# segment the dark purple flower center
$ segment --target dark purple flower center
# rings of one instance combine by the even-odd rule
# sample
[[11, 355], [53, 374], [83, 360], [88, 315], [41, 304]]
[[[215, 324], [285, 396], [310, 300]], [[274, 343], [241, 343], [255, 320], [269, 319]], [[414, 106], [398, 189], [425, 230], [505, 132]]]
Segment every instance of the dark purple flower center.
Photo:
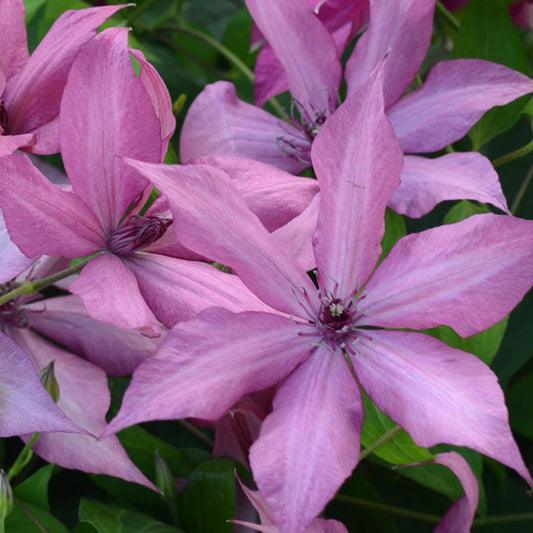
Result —
[[324, 301], [322, 305], [319, 320], [322, 326], [331, 330], [337, 331], [341, 330], [351, 322], [352, 318], [352, 313], [350, 309], [350, 305], [345, 305], [340, 299], [335, 298]]
[[[29, 321], [25, 311], [19, 307], [18, 297], [1, 306], [0, 307], [0, 330], [2, 330], [4, 326], [8, 326], [20, 328], [27, 328], [29, 325]], [[14, 289], [13, 284], [7, 283], [0, 286], [0, 296], [9, 292]]]
[[163, 236], [167, 229], [172, 224], [173, 220], [162, 216], [150, 216], [146, 217], [139, 215], [133, 215], [116, 229], [111, 235], [108, 240], [108, 250], [117, 255], [122, 256], [126, 256], [131, 254], [136, 251], [147, 247], [155, 242]]
[[1, 98], [0, 101], [0, 126], [3, 130], [3, 133], [6, 134], [8, 133], [8, 116], [7, 111], [5, 107], [4, 102]]

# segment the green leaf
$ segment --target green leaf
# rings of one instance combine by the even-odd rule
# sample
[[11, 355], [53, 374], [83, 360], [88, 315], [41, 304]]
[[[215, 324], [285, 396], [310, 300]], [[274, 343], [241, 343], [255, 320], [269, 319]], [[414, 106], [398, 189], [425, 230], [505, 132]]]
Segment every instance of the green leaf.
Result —
[[143, 514], [133, 511], [103, 504], [99, 502], [82, 499], [80, 503], [79, 514], [79, 518], [81, 522], [88, 522], [100, 533], [179, 533], [180, 530]]
[[448, 212], [444, 218], [443, 223], [446, 224], [451, 224], [459, 222], [473, 215], [480, 214], [489, 213], [490, 211], [488, 207], [484, 204], [476, 204], [472, 202], [467, 200], [463, 200], [452, 207]]
[[531, 407], [533, 404], [533, 369], [516, 380], [509, 388], [506, 395], [510, 414], [512, 428], [533, 441], [533, 426], [531, 414]]
[[199, 465], [193, 470], [182, 495], [181, 504], [181, 518], [186, 530], [196, 533], [231, 533], [234, 526], [226, 521], [235, 517], [235, 478], [234, 474], [235, 462], [218, 459], [204, 462]]
[[[402, 465], [433, 460], [433, 456], [427, 449], [417, 446], [406, 431], [401, 430], [397, 435], [374, 451], [375, 455], [393, 464]], [[375, 443], [389, 431], [397, 425], [386, 415], [365, 395], [363, 396], [365, 415], [361, 439], [363, 446], [368, 447]]]
[[31, 504], [39, 507], [49, 512], [48, 491], [48, 487], [51, 477], [54, 465], [48, 465], [40, 469], [14, 489], [14, 495], [19, 499]]
[[69, 533], [65, 526], [47, 511], [30, 503], [24, 502], [17, 500], [14, 505], [13, 510], [5, 522], [5, 530], [9, 533], [41, 533], [44, 531], [51, 533]]
[[[504, 0], [471, 0], [467, 6], [456, 38], [452, 56], [456, 58], [475, 58], [489, 60], [509, 67], [527, 74], [528, 68], [527, 59], [518, 29], [513, 23], [509, 14], [508, 1]], [[489, 140], [508, 129], [517, 121], [529, 98], [524, 97], [504, 107], [491, 110], [472, 128], [470, 135], [475, 151]]]
[[382, 261], [388, 254], [397, 241], [406, 235], [406, 226], [404, 217], [387, 208], [385, 215], [385, 233], [381, 243], [382, 249], [382, 255], [379, 261]]

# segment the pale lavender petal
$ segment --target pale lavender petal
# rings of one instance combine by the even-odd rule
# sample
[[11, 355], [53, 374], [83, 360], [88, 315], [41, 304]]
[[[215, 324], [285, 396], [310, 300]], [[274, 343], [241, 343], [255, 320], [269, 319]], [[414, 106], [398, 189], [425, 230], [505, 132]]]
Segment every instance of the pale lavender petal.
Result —
[[21, 71], [12, 78], [6, 88], [5, 98], [10, 120], [10, 128], [17, 133], [29, 132], [51, 120], [58, 114], [63, 91], [70, 68], [81, 47], [96, 35], [97, 28], [123, 6], [115, 5], [78, 10], [70, 10], [61, 15], [33, 53]]
[[312, 162], [321, 187], [320, 211], [315, 242], [315, 252], [322, 290], [337, 294], [341, 298], [349, 296], [362, 286], [372, 271], [381, 253], [381, 242], [384, 232], [384, 213], [390, 197], [399, 184], [399, 177], [403, 162], [403, 157], [394, 133], [384, 113], [382, 88], [383, 74], [382, 63], [369, 80], [361, 85], [338, 109], [326, 122], [312, 146]]
[[396, 102], [412, 82], [422, 63], [430, 43], [433, 27], [434, 0], [396, 0], [392, 2], [384, 2], [380, 0], [370, 0], [370, 25], [357, 44], [346, 66], [346, 77], [349, 95], [369, 76], [385, 55], [389, 52], [389, 59], [385, 69], [384, 90], [385, 108], [389, 107]]
[[324, 111], [327, 116], [330, 110], [335, 108], [337, 103], [337, 91], [340, 87], [342, 68], [338, 58], [335, 43], [327, 30], [312, 11], [307, 0], [293, 0], [289, 2], [282, 0], [271, 0], [267, 2], [259, 0], [246, 0], [246, 4], [254, 20], [267, 40], [285, 71], [292, 97], [298, 100], [312, 119], [317, 111]]
[[360, 323], [383, 327], [425, 329], [441, 325], [448, 325], [465, 337], [481, 332], [501, 320], [513, 310], [533, 284], [533, 222], [502, 215], [485, 214], [474, 216], [456, 224], [438, 227], [402, 238], [379, 267], [365, 289], [365, 296], [357, 307], [362, 316]]
[[168, 144], [176, 128], [176, 120], [172, 108], [172, 101], [166, 85], [157, 71], [146, 59], [142, 51], [133, 49], [129, 51], [141, 65], [141, 69], [139, 78], [150, 98], [155, 111], [161, 125], [162, 152], [161, 157], [163, 161], [167, 150]]
[[74, 295], [60, 297], [49, 298], [44, 302], [37, 302], [24, 306], [32, 328], [57, 343], [68, 348], [73, 352], [84, 357], [92, 363], [103, 369], [109, 375], [114, 376], [131, 374], [143, 360], [155, 352], [161, 339], [154, 339], [141, 335], [138, 331], [119, 329], [105, 322], [95, 320], [89, 316], [80, 299]]
[[24, 351], [8, 337], [0, 331], [0, 349], [2, 370], [0, 376], [0, 400], [2, 407], [0, 411], [0, 437], [6, 437], [27, 434], [27, 433], [60, 431], [65, 432], [79, 432], [83, 431], [57, 408], [51, 397], [42, 386], [38, 375], [32, 363]]
[[359, 441], [363, 418], [363, 409], [358, 386], [340, 349], [333, 353], [322, 345], [282, 384], [275, 397], [273, 413], [267, 417], [263, 423], [259, 438], [250, 450], [250, 461], [256, 482], [261, 493], [272, 513], [280, 533], [304, 533], [312, 522], [338, 490], [346, 478], [350, 476], [358, 461], [360, 445]]
[[71, 257], [80, 257], [88, 255], [105, 247], [105, 239], [100, 226], [93, 213], [81, 199], [72, 193], [62, 191], [37, 170], [25, 154], [16, 154], [0, 158], [0, 206], [11, 238], [27, 257], [38, 257], [43, 254]]
[[389, 206], [398, 213], [415, 218], [421, 217], [432, 210], [439, 203], [446, 200], [468, 199], [491, 204], [508, 213], [507, 203], [500, 184], [498, 175], [487, 158], [476, 152], [460, 153], [456, 152], [432, 159], [414, 156], [405, 156], [400, 185], [393, 194]]
[[107, 434], [143, 421], [173, 419], [192, 417], [215, 421], [244, 394], [272, 386], [285, 377], [307, 354], [316, 340], [308, 336], [298, 336], [307, 326], [273, 314], [254, 312], [234, 314], [223, 309], [213, 308], [203, 313], [196, 319], [179, 324], [172, 329], [155, 355], [144, 362], [135, 372], [130, 386], [126, 392], [120, 412], [110, 424]]
[[382, 331], [365, 330], [353, 345], [356, 354], [352, 359], [354, 368], [362, 387], [379, 408], [405, 429], [419, 446], [429, 447], [442, 443], [469, 447], [514, 469], [531, 485], [532, 481], [511, 433], [503, 394], [495, 374], [475, 356], [450, 347], [433, 337], [414, 332]]
[[313, 237], [316, 230], [319, 211], [320, 199], [320, 194], [317, 193], [307, 208], [299, 215], [283, 226], [271, 233], [278, 243], [287, 250], [290, 255], [297, 260], [304, 270], [310, 271], [316, 268], [316, 261], [313, 246]]
[[138, 253], [124, 259], [126, 265], [135, 275], [142, 295], [157, 318], [167, 327], [172, 327], [178, 322], [192, 319], [199, 313], [210, 307], [222, 307], [232, 312], [255, 311], [273, 311], [252, 293], [237, 276], [222, 272], [209, 264], [152, 254], [144, 254]]
[[29, 267], [36, 259], [26, 257], [11, 240], [7, 231], [1, 209], [0, 211], [0, 284], [11, 280]]
[[127, 163], [149, 178], [160, 191], [166, 196], [172, 211], [174, 222], [171, 228], [175, 230], [179, 240], [188, 248], [210, 259], [230, 267], [257, 296], [267, 304], [281, 311], [302, 316], [303, 304], [318, 311], [319, 305], [315, 287], [301, 266], [279, 246], [257, 218], [248, 208], [232, 182], [223, 171], [210, 166], [202, 165], [173, 166], [167, 165], [153, 165], [125, 158]]
[[21, 69], [26, 63], [28, 59], [28, 50], [25, 20], [25, 8], [22, 0], [0, 0], [0, 12], [2, 15], [0, 18], [0, 50], [2, 51], [0, 55], [0, 71], [8, 80]]
[[29, 330], [19, 332], [18, 337], [25, 346], [38, 368], [45, 368], [51, 361], [55, 361], [54, 372], [59, 385], [60, 393], [58, 406], [69, 418], [88, 431], [91, 435], [57, 433], [42, 433], [33, 447], [34, 451], [48, 462], [68, 468], [96, 474], [105, 474], [155, 488], [128, 457], [117, 437], [111, 436], [104, 439], [98, 439], [92, 435], [99, 435], [106, 426], [105, 417], [110, 405], [110, 396], [106, 374], [92, 364], [53, 345]]
[[233, 157], [212, 156], [200, 158], [192, 162], [196, 164], [208, 164], [224, 170], [233, 181], [246, 202], [251, 211], [257, 215], [265, 227], [271, 232], [286, 224], [305, 210], [315, 196], [319, 189], [317, 181], [298, 177], [270, 165], [248, 159]]
[[17, 150], [24, 147], [25, 148], [29, 145], [35, 143], [35, 138], [33, 134], [5, 135], [0, 135], [0, 157], [13, 154]]
[[465, 493], [463, 497], [452, 505], [438, 526], [433, 533], [470, 533], [470, 531], [478, 504], [479, 494], [478, 483], [476, 478], [465, 459], [459, 454], [455, 452], [450, 452], [437, 455], [435, 463], [444, 465], [453, 471], [460, 481], [463, 487]]
[[[257, 107], [242, 101], [237, 98], [233, 84], [221, 81], [207, 86], [198, 96], [189, 109], [180, 136], [180, 160], [185, 164], [196, 158], [210, 155], [233, 156], [248, 158], [271, 164], [296, 175], [309, 165], [296, 157], [289, 149], [288, 142], [296, 142], [302, 155], [307, 156], [309, 149], [309, 142], [305, 139], [301, 139], [302, 134], [295, 128], [276, 117]], [[286, 143], [281, 141], [287, 139]]]
[[441, 62], [434, 67], [422, 87], [406, 96], [390, 109], [388, 114], [404, 152], [434, 152], [462, 138], [486, 111], [495, 106], [501, 106], [533, 91], [533, 80], [522, 74], [499, 64], [477, 59], [461, 59]]
[[80, 297], [90, 316], [94, 319], [107, 322], [119, 328], [126, 329], [136, 329], [145, 335], [152, 337], [160, 336], [158, 322], [142, 296], [135, 275], [125, 265], [119, 257], [106, 253], [91, 260], [83, 269], [81, 273], [70, 286], [70, 291]]
[[129, 30], [125, 28], [111, 28], [101, 33], [83, 48], [73, 65], [61, 104], [60, 127], [60, 140], [64, 164], [74, 189], [92, 208], [106, 230], [114, 230], [130, 204], [145, 188], [147, 181], [132, 169], [125, 166], [114, 154], [132, 157], [151, 162], [160, 162], [162, 149], [161, 126], [151, 101], [143, 85], [134, 72], [127, 44]]

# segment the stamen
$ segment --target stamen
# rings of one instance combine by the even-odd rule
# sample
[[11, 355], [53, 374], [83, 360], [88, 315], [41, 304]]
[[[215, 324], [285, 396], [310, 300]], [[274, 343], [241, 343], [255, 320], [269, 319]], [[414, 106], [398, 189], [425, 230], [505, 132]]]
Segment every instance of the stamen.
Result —
[[138, 215], [132, 215], [126, 224], [122, 225], [109, 237], [107, 245], [109, 250], [116, 255], [122, 256], [126, 256], [131, 254], [137, 250], [144, 249], [161, 238], [174, 220], [160, 216], [153, 216], [145, 217]]

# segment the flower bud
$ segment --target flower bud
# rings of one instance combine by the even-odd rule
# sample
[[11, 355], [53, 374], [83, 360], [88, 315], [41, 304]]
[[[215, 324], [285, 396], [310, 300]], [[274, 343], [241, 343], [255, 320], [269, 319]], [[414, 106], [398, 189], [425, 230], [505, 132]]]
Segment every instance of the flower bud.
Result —
[[55, 403], [57, 403], [59, 399], [60, 395], [60, 389], [57, 381], [55, 375], [54, 368], [55, 364], [55, 360], [53, 360], [40, 372], [40, 377], [42, 385], [51, 396]]
[[167, 463], [160, 455], [158, 451], [155, 452], [155, 462], [156, 484], [161, 491], [165, 501], [170, 502], [176, 501], [178, 494], [176, 482], [174, 477]]
[[12, 510], [13, 506], [13, 496], [11, 487], [4, 470], [0, 470], [0, 520], [3, 522], [10, 514]]

